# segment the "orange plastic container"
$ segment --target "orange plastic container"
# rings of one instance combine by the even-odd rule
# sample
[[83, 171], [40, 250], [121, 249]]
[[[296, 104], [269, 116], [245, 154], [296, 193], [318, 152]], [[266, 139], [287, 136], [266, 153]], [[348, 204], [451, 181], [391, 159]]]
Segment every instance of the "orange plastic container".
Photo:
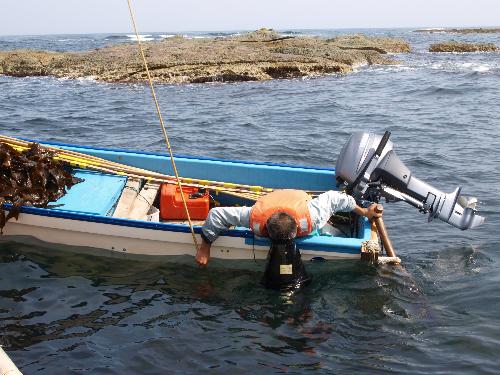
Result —
[[[174, 184], [161, 184], [160, 209], [160, 217], [164, 220], [185, 220], [187, 217], [184, 207], [179, 187]], [[191, 219], [196, 220], [205, 220], [209, 211], [209, 193], [207, 189], [200, 193], [199, 188], [191, 187], [183, 187], [183, 190]]]

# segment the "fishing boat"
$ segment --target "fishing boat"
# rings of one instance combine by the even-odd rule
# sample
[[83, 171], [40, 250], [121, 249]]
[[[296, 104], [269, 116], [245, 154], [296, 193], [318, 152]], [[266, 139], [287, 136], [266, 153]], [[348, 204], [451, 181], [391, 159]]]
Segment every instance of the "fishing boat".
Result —
[[[172, 257], [196, 254], [190, 227], [185, 219], [164, 220], [159, 217], [159, 210], [168, 211], [173, 207], [162, 207], [161, 188], [155, 176], [143, 178], [135, 171], [146, 170], [156, 173], [173, 173], [168, 155], [155, 153], [90, 147], [58, 143], [40, 142], [46, 147], [59, 150], [68, 157], [74, 168], [72, 173], [83, 181], [75, 185], [62, 197], [45, 208], [22, 206], [17, 220], [12, 219], [7, 222], [0, 237], [2, 241], [49, 243], [52, 248], [84, 248], [104, 254], [114, 254], [118, 253], [157, 257], [165, 256]], [[207, 187], [212, 203], [223, 206], [250, 205], [254, 203], [251, 192], [283, 188], [301, 189], [310, 192], [318, 192], [335, 189], [335, 169], [240, 161], [188, 156], [175, 156], [175, 163], [183, 177], [183, 186]], [[373, 235], [370, 222], [362, 217], [356, 217], [342, 233], [337, 230], [335, 235], [317, 232], [296, 240], [304, 260], [349, 258], [359, 259], [363, 246]], [[268, 239], [254, 236], [253, 232], [246, 228], [235, 227], [228, 230], [213, 244], [211, 258], [232, 259], [265, 259], [269, 249]], [[202, 220], [193, 220], [193, 228], [199, 244]], [[128, 166], [126, 171], [109, 168], [114, 165]], [[4, 204], [4, 210], [12, 210], [12, 205]], [[214, 185], [213, 181], [231, 181]]]
[[[429, 216], [429, 222], [437, 218], [463, 230], [477, 227], [484, 222], [484, 217], [476, 214], [477, 198], [460, 196], [461, 187], [447, 194], [415, 177], [393, 151], [388, 131], [382, 136], [361, 132], [352, 135], [341, 151], [336, 165], [337, 169], [319, 168], [182, 156], [174, 157], [135, 22], [130, 0], [129, 8], [139, 48], [169, 155], [132, 151], [96, 148], [66, 144], [44, 143], [45, 147], [57, 147], [56, 156], [80, 168], [73, 171], [74, 176], [82, 180], [49, 206], [43, 207], [14, 206], [3, 204], [5, 210], [15, 212], [16, 220], [7, 221], [0, 239], [26, 241], [34, 238], [57, 246], [99, 249], [103, 252], [153, 256], [170, 256], [195, 255], [203, 221], [208, 213], [207, 199], [220, 206], [252, 205], [260, 194], [264, 194], [276, 189], [301, 189], [312, 194], [334, 189], [337, 184], [359, 201], [376, 203], [384, 196], [388, 202], [404, 201]], [[295, 240], [304, 260], [316, 259], [360, 258], [377, 260], [378, 249], [371, 248], [378, 232], [389, 258], [396, 258], [381, 218], [375, 219], [373, 224], [363, 217], [350, 215], [343, 229], [331, 227], [332, 231], [317, 231]], [[264, 259], [268, 256], [269, 240], [255, 236], [250, 229], [236, 227], [225, 231], [212, 247], [211, 257], [225, 259]], [[184, 196], [183, 185], [197, 190], [189, 192], [189, 199], [204, 198], [205, 215], [197, 217], [202, 221], [194, 222], [190, 219], [188, 205]], [[20, 149], [27, 148], [27, 142], [0, 135], [0, 140]], [[177, 202], [175, 180], [182, 198], [184, 211], [176, 206]], [[188, 223], [177, 216], [179, 212], [185, 212]], [[182, 171], [182, 180], [177, 170]], [[175, 210], [176, 215], [168, 215]]]

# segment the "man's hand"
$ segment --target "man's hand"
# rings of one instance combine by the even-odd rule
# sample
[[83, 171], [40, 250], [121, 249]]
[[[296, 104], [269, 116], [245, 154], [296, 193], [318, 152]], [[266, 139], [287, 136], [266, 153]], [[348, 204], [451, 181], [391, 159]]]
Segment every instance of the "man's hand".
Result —
[[211, 244], [202, 239], [202, 243], [197, 251], [195, 258], [197, 263], [201, 266], [203, 266], [203, 267], [207, 265], [210, 257], [210, 254]]
[[[364, 216], [371, 220], [373, 219], [382, 217], [383, 209], [384, 208], [380, 205], [373, 203], [367, 208], [365, 208], [358, 206], [355, 207], [354, 212], [359, 215]], [[379, 208], [383, 208], [380, 211]]]
[[367, 209], [366, 207], [367, 212], [366, 217], [371, 220], [374, 219], [382, 217], [383, 211], [383, 206], [378, 204], [372, 203]]

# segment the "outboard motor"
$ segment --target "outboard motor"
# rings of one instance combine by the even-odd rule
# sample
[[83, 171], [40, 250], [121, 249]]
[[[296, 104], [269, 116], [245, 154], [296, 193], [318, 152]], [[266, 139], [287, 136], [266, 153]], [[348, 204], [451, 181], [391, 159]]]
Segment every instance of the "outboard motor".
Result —
[[437, 189], [413, 176], [411, 172], [398, 157], [393, 149], [393, 143], [389, 140], [390, 132], [385, 132], [383, 137], [371, 133], [359, 132], [352, 135], [342, 149], [336, 164], [336, 173], [339, 190], [344, 190], [359, 200], [378, 202], [382, 196], [389, 202], [404, 201], [417, 208], [420, 212], [429, 214], [429, 221], [437, 218], [463, 230], [477, 227], [484, 222], [484, 217], [476, 215], [476, 207], [477, 199], [460, 196], [461, 187], [457, 187], [452, 193], [445, 193]]
[[297, 290], [307, 285], [311, 282], [311, 278], [307, 273], [304, 265], [301, 259], [300, 251], [296, 246], [294, 239], [285, 241], [272, 241], [268, 256], [266, 267], [262, 282], [266, 288], [288, 291]]

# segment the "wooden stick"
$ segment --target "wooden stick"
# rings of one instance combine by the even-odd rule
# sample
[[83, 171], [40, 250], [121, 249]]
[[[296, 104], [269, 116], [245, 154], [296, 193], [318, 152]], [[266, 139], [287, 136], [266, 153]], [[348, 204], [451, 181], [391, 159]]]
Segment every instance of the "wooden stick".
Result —
[[[374, 219], [374, 222], [377, 228], [379, 235], [388, 257], [396, 257], [396, 254], [393, 247], [392, 243], [390, 239], [384, 222], [381, 216], [380, 218], [378, 218]], [[376, 212], [378, 213], [382, 213], [383, 211], [383, 206], [379, 204], [378, 204], [376, 208]]]

